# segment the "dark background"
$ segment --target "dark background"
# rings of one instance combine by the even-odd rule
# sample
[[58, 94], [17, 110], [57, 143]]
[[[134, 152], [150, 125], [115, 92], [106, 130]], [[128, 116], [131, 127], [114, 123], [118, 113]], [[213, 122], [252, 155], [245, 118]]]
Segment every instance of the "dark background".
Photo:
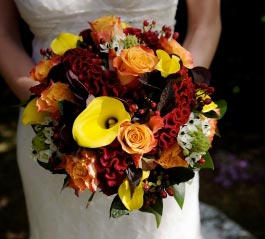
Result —
[[[207, 170], [201, 171], [201, 181], [200, 200], [218, 208], [243, 227], [260, 239], [265, 239], [265, 185], [265, 123], [264, 119], [265, 95], [264, 87], [265, 75], [265, 0], [222, 0], [222, 19], [223, 29], [218, 49], [211, 67], [212, 77], [212, 84], [216, 89], [215, 98], [224, 98], [228, 104], [228, 109], [226, 115], [219, 123], [221, 138], [216, 137], [211, 153], [215, 163], [215, 171]], [[1, 116], [0, 121], [0, 239], [28, 239], [28, 223], [22, 187], [15, 157], [15, 135], [17, 115], [17, 100], [7, 87], [1, 79], [0, 86], [0, 112]], [[180, 0], [180, 6], [177, 13], [178, 24], [176, 28], [182, 38], [185, 34], [186, 15], [184, 1]]]

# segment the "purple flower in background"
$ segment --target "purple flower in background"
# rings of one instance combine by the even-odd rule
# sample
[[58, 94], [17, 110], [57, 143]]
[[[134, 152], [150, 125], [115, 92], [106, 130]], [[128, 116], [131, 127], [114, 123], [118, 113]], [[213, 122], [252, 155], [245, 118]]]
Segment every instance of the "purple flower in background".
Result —
[[214, 182], [215, 182], [222, 185], [223, 187], [228, 188], [234, 185], [235, 183], [245, 181], [249, 182], [252, 181], [253, 177], [255, 178], [250, 169], [251, 169], [251, 165], [248, 158], [237, 155], [227, 151], [219, 150], [219, 151], [215, 153], [213, 157], [215, 161], [215, 169], [217, 172], [215, 177], [214, 178]]

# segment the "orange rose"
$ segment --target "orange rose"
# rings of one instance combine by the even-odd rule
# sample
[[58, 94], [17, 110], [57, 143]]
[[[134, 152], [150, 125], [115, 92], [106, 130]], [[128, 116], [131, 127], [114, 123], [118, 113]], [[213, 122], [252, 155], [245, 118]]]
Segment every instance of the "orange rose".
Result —
[[122, 124], [119, 131], [118, 135], [118, 139], [121, 145], [123, 150], [130, 154], [144, 154], [149, 152], [155, 147], [157, 143], [152, 132], [147, 125], [143, 124], [126, 122], [126, 123]]
[[114, 16], [104, 16], [99, 18], [92, 22], [89, 22], [92, 31], [91, 34], [93, 41], [97, 44], [106, 42], [110, 42], [114, 36], [119, 36], [123, 37], [124, 35], [121, 21], [120, 17]]
[[50, 71], [51, 68], [59, 63], [59, 57], [54, 57], [54, 58], [47, 60], [42, 60], [30, 71], [30, 75], [31, 79], [36, 80], [34, 81], [39, 81], [41, 82], [45, 80], [47, 76]]
[[39, 112], [46, 111], [46, 112], [55, 113], [59, 110], [58, 105], [58, 101], [61, 100], [66, 100], [70, 101], [74, 103], [74, 97], [68, 85], [64, 83], [58, 82], [54, 83], [52, 83], [49, 88], [48, 88], [41, 93], [41, 97], [37, 99], [36, 106], [37, 104], [38, 110]]
[[62, 158], [63, 164], [67, 173], [69, 174], [71, 178], [71, 182], [69, 185], [74, 188], [81, 192], [86, 189], [88, 189], [92, 192], [96, 192], [98, 183], [96, 176], [96, 172], [95, 165], [96, 155], [93, 151], [89, 150], [83, 149], [79, 154], [78, 156], [68, 155], [63, 155]]
[[123, 49], [121, 52], [120, 56], [115, 57], [113, 60], [113, 65], [117, 70], [119, 79], [122, 85], [126, 85], [130, 83], [134, 80], [140, 75], [145, 73], [153, 71], [155, 67], [158, 62], [158, 59], [153, 50], [147, 47], [138, 45], [139, 46], [135, 46], [128, 49]]
[[164, 37], [161, 37], [159, 41], [160, 44], [162, 48], [163, 49], [169, 54], [174, 54], [180, 57], [180, 58], [183, 63], [183, 65], [190, 69], [193, 68], [193, 58], [190, 52], [188, 51], [184, 48], [174, 39], [168, 39]]

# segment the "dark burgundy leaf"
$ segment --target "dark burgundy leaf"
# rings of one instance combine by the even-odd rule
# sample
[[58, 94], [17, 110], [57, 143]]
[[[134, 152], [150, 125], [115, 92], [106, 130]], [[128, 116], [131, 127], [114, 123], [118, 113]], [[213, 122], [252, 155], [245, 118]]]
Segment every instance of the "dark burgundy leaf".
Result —
[[193, 67], [195, 68], [191, 69], [192, 76], [194, 80], [194, 82], [199, 83], [207, 83], [209, 86], [211, 78], [211, 73], [208, 69], [204, 67], [199, 67], [199, 66], [197, 67]]
[[69, 70], [66, 73], [67, 79], [74, 94], [79, 100], [85, 101], [88, 97], [89, 93], [87, 89], [81, 82], [78, 77], [73, 71]]

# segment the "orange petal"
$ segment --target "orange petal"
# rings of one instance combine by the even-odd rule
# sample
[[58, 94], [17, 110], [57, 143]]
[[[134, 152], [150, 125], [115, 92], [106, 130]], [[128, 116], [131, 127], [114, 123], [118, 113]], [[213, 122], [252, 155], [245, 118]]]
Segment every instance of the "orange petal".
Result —
[[164, 168], [183, 167], [188, 167], [188, 164], [184, 159], [182, 152], [182, 148], [177, 144], [176, 144], [166, 151], [163, 151], [160, 157], [156, 162], [162, 166]]
[[162, 118], [159, 116], [152, 116], [149, 121], [148, 124], [148, 125], [152, 131], [154, 133], [155, 133], [164, 126], [164, 123], [163, 118]]

